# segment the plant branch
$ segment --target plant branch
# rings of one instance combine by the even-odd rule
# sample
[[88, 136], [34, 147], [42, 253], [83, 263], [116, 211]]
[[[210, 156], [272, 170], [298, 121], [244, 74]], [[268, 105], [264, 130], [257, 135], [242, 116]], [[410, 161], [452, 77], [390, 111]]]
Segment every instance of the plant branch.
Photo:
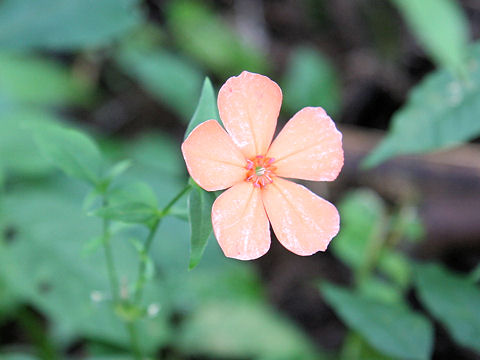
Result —
[[[106, 263], [108, 276], [110, 285], [111, 295], [113, 300], [115, 304], [119, 304], [119, 284], [116, 270], [113, 258], [112, 250], [110, 242], [110, 221], [105, 218], [102, 223], [102, 241]], [[107, 201], [104, 197], [103, 202], [103, 206], [106, 206]]]
[[[150, 226], [150, 230], [144, 246], [143, 252], [142, 256], [148, 256], [150, 249], [157, 231], [162, 219], [167, 215], [176, 202], [192, 189], [192, 185], [188, 184], [160, 211], [160, 214], [154, 223]], [[147, 263], [142, 258], [139, 264], [138, 277], [135, 286], [133, 297], [134, 304], [139, 304], [142, 299], [143, 294], [143, 290], [147, 279], [146, 273], [147, 267]]]
[[139, 344], [138, 339], [135, 323], [133, 322], [126, 322], [127, 329], [129, 333], [130, 341], [132, 349], [132, 350], [135, 360], [142, 360], [143, 358], [142, 352], [141, 352]]

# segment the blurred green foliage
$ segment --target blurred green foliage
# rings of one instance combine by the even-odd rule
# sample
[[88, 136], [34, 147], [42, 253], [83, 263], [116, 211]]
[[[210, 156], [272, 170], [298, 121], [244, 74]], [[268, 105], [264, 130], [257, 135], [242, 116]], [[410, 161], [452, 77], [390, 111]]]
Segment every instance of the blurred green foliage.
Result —
[[0, 48], [8, 50], [17, 50], [46, 49], [64, 51], [87, 49], [93, 49], [102, 46], [110, 45], [113, 40], [117, 39], [141, 23], [142, 18], [138, 0], [61, 0], [40, 0], [33, 2], [26, 0], [7, 0], [0, 3]]
[[464, 66], [464, 61], [467, 54], [467, 46], [469, 39], [468, 21], [459, 3], [454, 0], [392, 0], [404, 16], [410, 28], [418, 38], [425, 49], [439, 65], [449, 67], [453, 70], [457, 70]]
[[430, 358], [433, 341], [433, 330], [431, 325], [422, 315], [413, 312], [402, 304], [392, 303], [376, 300], [330, 284], [323, 284], [321, 289], [325, 299], [331, 305], [346, 324], [363, 336], [373, 346], [385, 354], [400, 359], [410, 359], [421, 360]]
[[268, 63], [263, 51], [245, 43], [234, 31], [206, 6], [201, 2], [180, 0], [171, 2], [168, 11], [169, 26], [180, 47], [187, 53], [196, 59], [220, 77], [228, 77], [228, 74], [237, 74], [244, 70], [261, 73], [266, 73], [268, 69]]
[[136, 79], [147, 91], [157, 98], [168, 108], [175, 112], [186, 122], [194, 111], [195, 103], [202, 81], [202, 74], [195, 65], [183, 58], [157, 46], [149, 48], [140, 48], [133, 45], [127, 46], [126, 44], [119, 52], [116, 59], [122, 69], [134, 79]]
[[470, 48], [468, 59], [465, 63], [465, 71], [460, 78], [447, 69], [438, 70], [428, 76], [410, 92], [407, 103], [393, 116], [392, 124], [387, 136], [380, 144], [366, 159], [364, 163], [367, 167], [374, 166], [392, 157], [405, 154], [423, 153], [460, 144], [473, 138], [480, 134], [480, 123], [476, 116], [480, 111], [480, 45], [476, 44]]
[[[3, 228], [12, 226], [15, 230], [14, 241], [1, 242], [0, 261], [10, 271], [1, 274], [2, 283], [12, 292], [16, 304], [29, 303], [46, 315], [51, 321], [50, 336], [57, 347], [65, 346], [81, 335], [94, 342], [98, 341], [124, 348], [127, 341], [125, 332], [109, 309], [106, 278], [98, 275], [104, 273], [104, 262], [101, 252], [91, 252], [79, 259], [88, 240], [98, 234], [100, 225], [98, 221], [82, 214], [81, 205], [86, 189], [81, 183], [74, 183], [57, 174], [33, 184], [19, 184], [3, 198], [3, 204], [10, 210], [2, 219]], [[223, 334], [232, 344], [233, 353], [244, 356], [270, 356], [272, 351], [278, 351], [276, 344], [268, 345], [270, 340], [291, 343], [291, 349], [284, 354], [309, 354], [312, 359], [316, 356], [308, 341], [284, 319], [280, 319], [278, 315], [270, 315], [257, 278], [246, 264], [227, 261], [216, 246], [207, 247], [205, 254], [206, 261], [194, 271], [188, 272], [187, 228], [183, 222], [172, 218], [161, 226], [152, 254], [154, 266], [162, 276], [156, 277], [147, 287], [146, 297], [149, 303], [160, 305], [160, 313], [141, 321], [140, 331], [143, 347], [149, 351], [182, 338], [196, 330], [205, 335], [212, 329], [209, 322], [196, 322], [198, 316], [215, 316], [202, 313], [204, 306], [217, 309], [211, 302], [246, 301], [251, 305], [243, 307], [242, 316], [254, 318], [266, 316], [265, 321], [260, 320], [241, 337], [235, 332]], [[120, 279], [131, 280], [135, 275], [136, 256], [128, 240], [141, 237], [144, 232], [141, 227], [124, 225], [114, 227], [114, 254], [120, 265]], [[159, 202], [165, 202], [180, 184], [178, 176], [166, 173], [152, 172], [147, 176], [144, 168], [144, 178], [156, 192]], [[134, 184], [115, 192], [110, 209], [116, 210], [132, 198], [137, 202], [142, 199], [153, 207], [156, 200], [145, 185]], [[129, 214], [140, 216], [146, 212], [128, 207], [119, 212], [99, 214], [125, 223], [141, 222], [145, 219], [131, 218]], [[261, 348], [255, 349], [241, 345], [249, 338], [271, 333], [271, 327], [275, 327], [275, 337], [265, 336]], [[132, 157], [133, 166], [125, 171], [125, 176], [136, 178], [142, 165]], [[237, 330], [239, 318], [220, 316], [223, 325]], [[65, 137], [53, 144], [62, 148], [66, 139], [77, 139], [77, 132], [63, 129]], [[180, 328], [168, 321], [172, 314], [180, 312], [186, 317]], [[194, 337], [187, 343], [177, 340], [173, 344], [184, 344], [186, 353], [195, 352]], [[207, 346], [207, 353], [215, 353], [214, 338], [202, 342], [202, 348]], [[82, 172], [70, 172], [80, 179], [86, 178]], [[34, 130], [43, 136], [45, 128]], [[143, 152], [143, 164], [148, 156]], [[41, 211], [31, 203], [41, 205]], [[293, 342], [292, 333], [298, 339]], [[67, 143], [76, 146], [76, 142]], [[46, 129], [51, 130], [51, 124]]]
[[424, 315], [411, 310], [406, 300], [407, 292], [413, 284], [423, 305], [432, 313], [435, 318], [443, 323], [453, 338], [462, 345], [478, 350], [477, 341], [480, 322], [477, 310], [480, 306], [480, 289], [469, 276], [455, 274], [436, 264], [424, 265], [408, 259], [401, 250], [403, 241], [418, 241], [421, 233], [418, 217], [412, 217], [412, 204], [406, 204], [393, 212], [387, 210], [387, 206], [379, 196], [369, 190], [357, 190], [346, 195], [339, 207], [342, 218], [342, 229], [332, 245], [333, 253], [351, 269], [354, 277], [353, 290], [322, 282], [320, 288], [325, 300], [352, 331], [346, 339], [342, 352], [343, 356], [370, 359], [379, 357], [370, 353], [369, 347], [389, 358], [400, 359], [430, 359], [433, 345], [433, 328], [430, 320]]
[[23, 104], [42, 106], [59, 105], [76, 105], [83, 104], [92, 97], [91, 89], [86, 80], [74, 75], [70, 69], [59, 63], [47, 60], [43, 58], [29, 55], [16, 55], [8, 53], [0, 53], [0, 77], [2, 80], [0, 84], [0, 92], [2, 96]]
[[295, 113], [304, 107], [311, 106], [321, 106], [332, 116], [338, 113], [340, 106], [340, 87], [337, 72], [331, 63], [318, 51], [312, 48], [306, 47], [299, 47], [294, 50], [290, 57], [282, 84], [284, 96], [284, 107], [291, 113]]
[[428, 310], [431, 311], [432, 315], [446, 327], [452, 336], [457, 342], [480, 353], [480, 345], [478, 341], [480, 332], [480, 314], [478, 310], [480, 305], [480, 292], [479, 288], [472, 280], [461, 275], [450, 272], [437, 264], [421, 265], [416, 268], [415, 284], [421, 301]]

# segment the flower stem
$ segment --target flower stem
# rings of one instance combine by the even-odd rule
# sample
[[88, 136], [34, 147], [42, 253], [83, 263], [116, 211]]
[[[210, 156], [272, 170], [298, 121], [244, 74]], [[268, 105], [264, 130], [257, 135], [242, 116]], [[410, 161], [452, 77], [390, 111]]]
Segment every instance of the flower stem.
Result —
[[130, 341], [132, 349], [132, 350], [135, 360], [142, 360], [143, 356], [139, 345], [136, 326], [135, 327], [135, 322], [126, 322], [127, 329], [129, 333]]
[[[147, 277], [146, 271], [147, 269], [147, 263], [142, 258], [139, 264], [138, 277], [135, 286], [133, 297], [134, 304], [140, 304], [141, 298], [142, 300], [143, 291]], [[144, 256], [148, 256], [149, 251], [157, 230], [161, 221], [161, 218], [158, 218], [155, 222], [150, 228], [150, 232], [149, 232], [143, 251]]]
[[[103, 240], [102, 242], [104, 250], [108, 276], [110, 284], [111, 294], [114, 305], [115, 306], [119, 305], [121, 301], [120, 296], [120, 290], [118, 278], [111, 247], [110, 238], [110, 221], [104, 217], [102, 224]], [[142, 360], [142, 354], [138, 343], [138, 339], [135, 324], [132, 322], [125, 322], [129, 334], [132, 353], [133, 353], [135, 360]], [[103, 206], [107, 206], [107, 201], [105, 197], [103, 199]]]
[[[160, 212], [160, 214], [156, 221], [150, 226], [150, 230], [147, 238], [145, 242], [144, 251], [143, 255], [148, 256], [150, 249], [157, 231], [162, 219], [167, 215], [175, 203], [183, 197], [187, 193], [191, 190], [192, 186], [188, 183]], [[143, 291], [147, 277], [146, 275], [147, 265], [146, 261], [140, 261], [139, 265], [138, 276], [135, 286], [133, 297], [134, 304], [140, 304], [143, 295]]]
[[[117, 304], [119, 303], [119, 285], [116, 268], [114, 263], [113, 258], [112, 250], [110, 240], [110, 221], [105, 218], [102, 223], [103, 240], [102, 242], [104, 250], [108, 276], [110, 284], [111, 295], [114, 303]], [[103, 202], [103, 206], [106, 206], [107, 201], [104, 197]]]
[[162, 218], [167, 215], [175, 203], [179, 200], [187, 193], [192, 189], [192, 185], [188, 184], [163, 208], [161, 212], [161, 216]]

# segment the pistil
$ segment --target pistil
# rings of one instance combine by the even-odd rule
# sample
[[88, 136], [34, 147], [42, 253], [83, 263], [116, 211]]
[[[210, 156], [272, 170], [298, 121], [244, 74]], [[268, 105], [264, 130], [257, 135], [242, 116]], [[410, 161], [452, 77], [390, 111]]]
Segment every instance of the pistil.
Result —
[[276, 159], [270, 158], [260, 155], [246, 161], [247, 162], [246, 169], [248, 170], [247, 175], [245, 180], [248, 182], [252, 182], [255, 187], [262, 188], [273, 182], [273, 178], [275, 175], [274, 171], [277, 169], [272, 165]]

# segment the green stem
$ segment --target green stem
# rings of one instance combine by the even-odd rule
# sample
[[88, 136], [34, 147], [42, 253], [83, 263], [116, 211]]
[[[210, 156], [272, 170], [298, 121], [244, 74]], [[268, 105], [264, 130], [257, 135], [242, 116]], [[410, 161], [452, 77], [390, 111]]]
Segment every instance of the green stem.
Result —
[[130, 339], [132, 350], [135, 360], [142, 360], [143, 356], [139, 345], [137, 331], [136, 332], [136, 327], [134, 322], [127, 322], [126, 324]]
[[[110, 284], [111, 295], [113, 300], [115, 304], [119, 304], [119, 284], [116, 270], [113, 258], [112, 250], [110, 240], [110, 223], [108, 219], [104, 219], [102, 225], [103, 239], [102, 243], [103, 245], [108, 275]], [[104, 199], [104, 206], [106, 205], [106, 201]]]
[[162, 209], [160, 218], [161, 217], [162, 218], [167, 215], [175, 203], [179, 200], [187, 193], [192, 189], [192, 185], [188, 184]]
[[[154, 223], [150, 226], [150, 230], [147, 238], [145, 244], [142, 256], [148, 256], [150, 249], [159, 226], [163, 217], [167, 215], [175, 203], [183, 197], [187, 193], [192, 189], [192, 185], [188, 184], [160, 211], [160, 214]], [[142, 258], [139, 264], [138, 277], [135, 286], [133, 297], [134, 304], [139, 304], [142, 299], [144, 287], [147, 279], [146, 273], [147, 267], [147, 263]]]
[[[147, 267], [147, 263], [142, 257], [139, 264], [138, 277], [135, 286], [134, 294], [133, 296], [134, 304], [139, 304], [142, 298], [143, 292], [144, 287], [147, 279], [146, 273]], [[150, 228], [150, 231], [145, 244], [143, 251], [142, 256], [148, 256], [149, 251], [157, 230], [161, 221], [161, 218], [158, 218], [155, 222]]]

